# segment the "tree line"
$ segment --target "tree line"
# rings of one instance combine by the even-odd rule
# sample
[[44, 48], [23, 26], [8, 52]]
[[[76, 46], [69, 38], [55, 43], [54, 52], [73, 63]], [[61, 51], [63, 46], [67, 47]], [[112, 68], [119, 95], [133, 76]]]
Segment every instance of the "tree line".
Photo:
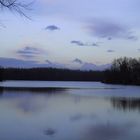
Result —
[[103, 76], [103, 73], [99, 71], [87, 71], [73, 70], [65, 69], [47, 68], [32, 68], [28, 69], [22, 68], [0, 68], [0, 79], [3, 80], [30, 80], [53, 81], [101, 81]]
[[140, 85], [140, 58], [137, 59], [133, 58], [129, 58], [125, 57], [123, 58], [115, 59], [112, 64], [111, 68], [105, 71], [104, 74], [105, 77], [104, 82], [108, 83], [119, 84], [125, 84], [136, 85]]

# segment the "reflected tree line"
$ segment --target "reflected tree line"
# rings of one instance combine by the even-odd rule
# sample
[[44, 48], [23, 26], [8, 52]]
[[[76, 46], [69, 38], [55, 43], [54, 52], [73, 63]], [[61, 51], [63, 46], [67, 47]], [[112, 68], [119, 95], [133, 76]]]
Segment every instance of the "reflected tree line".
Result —
[[125, 111], [136, 110], [140, 111], [140, 99], [138, 98], [113, 98], [112, 97], [111, 102], [114, 108]]

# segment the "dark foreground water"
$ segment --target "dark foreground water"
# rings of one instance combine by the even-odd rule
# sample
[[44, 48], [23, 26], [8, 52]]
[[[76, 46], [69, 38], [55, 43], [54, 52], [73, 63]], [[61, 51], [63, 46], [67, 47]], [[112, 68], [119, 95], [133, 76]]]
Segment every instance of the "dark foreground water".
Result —
[[[15, 88], [10, 89], [8, 88], [0, 91], [0, 140], [140, 140], [140, 87], [134, 86], [105, 85], [105, 84], [90, 82], [33, 82], [15, 82], [11, 81], [11, 82], [2, 83], [3, 86], [8, 87], [25, 87], [21, 89]], [[52, 87], [50, 88], [36, 89], [24, 88], [27, 87]]]

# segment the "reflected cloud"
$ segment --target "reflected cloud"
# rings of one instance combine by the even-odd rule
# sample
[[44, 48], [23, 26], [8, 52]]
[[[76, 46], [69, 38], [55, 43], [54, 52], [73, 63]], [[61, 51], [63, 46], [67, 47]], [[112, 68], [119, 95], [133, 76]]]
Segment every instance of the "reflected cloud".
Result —
[[42, 103], [38, 102], [37, 103], [34, 99], [30, 98], [32, 99], [26, 98], [22, 100], [18, 100], [20, 101], [16, 104], [16, 106], [19, 110], [25, 114], [29, 114], [30, 112], [30, 114], [38, 112], [39, 112], [46, 106], [43, 106], [43, 101]]
[[98, 118], [97, 114], [91, 113], [93, 114], [90, 114], [89, 118], [90, 116], [90, 119], [98, 119]]
[[91, 126], [87, 129], [86, 129], [85, 133], [86, 131], [86, 138], [84, 139], [93, 140], [124, 140], [122, 139], [129, 135], [130, 132], [133, 127], [133, 124], [132, 123], [128, 124], [130, 123], [124, 124], [120, 124], [108, 122], [107, 123], [103, 123], [102, 125], [102, 123], [96, 124], [92, 126]]
[[12, 100], [13, 102], [12, 106], [17, 109], [18, 113], [29, 114], [33, 114], [40, 113], [43, 109], [47, 107], [47, 102], [46, 102], [49, 98], [50, 97], [57, 94], [58, 96], [59, 92], [61, 94], [66, 91], [65, 89], [49, 88], [18, 88], [14, 88], [10, 89], [6, 88], [6, 90], [4, 87], [1, 98], [4, 99], [9, 100], [7, 101]]
[[51, 128], [49, 128], [43, 132], [45, 133], [43, 134], [50, 136], [54, 135], [56, 132], [57, 131]]
[[71, 121], [78, 121], [84, 118], [85, 116], [82, 114], [77, 114], [71, 117], [70, 118]]
[[82, 120], [86, 120], [97, 119], [97, 115], [93, 113], [88, 115], [86, 114], [82, 114], [78, 113], [80, 114], [76, 114], [70, 117], [70, 121], [74, 122]]
[[74, 99], [74, 103], [76, 104], [80, 103], [81, 99], [80, 96], [75, 96]]

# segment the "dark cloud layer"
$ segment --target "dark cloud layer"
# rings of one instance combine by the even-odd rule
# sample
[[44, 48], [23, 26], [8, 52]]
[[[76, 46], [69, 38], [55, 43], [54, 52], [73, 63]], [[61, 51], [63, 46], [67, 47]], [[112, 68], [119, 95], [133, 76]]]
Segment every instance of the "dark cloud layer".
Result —
[[97, 43], [92, 43], [86, 42], [88, 43], [83, 43], [82, 41], [74, 40], [70, 42], [72, 43], [70, 44], [74, 44], [78, 46], [99, 46], [99, 44]]
[[91, 35], [102, 38], [105, 38], [109, 40], [116, 39], [116, 38], [130, 40], [137, 40], [138, 38], [138, 37], [134, 35], [132, 31], [128, 27], [124, 26], [119, 23], [117, 23], [112, 21], [106, 20], [94, 19], [90, 21], [87, 26], [88, 31]]
[[54, 25], [50, 25], [46, 27], [45, 30], [53, 31], [57, 30], [60, 30], [60, 28]]
[[38, 48], [34, 47], [27, 46], [23, 48], [17, 51], [16, 50], [16, 54], [17, 54], [22, 57], [25, 58], [31, 58], [35, 57], [44, 53], [44, 51]]

